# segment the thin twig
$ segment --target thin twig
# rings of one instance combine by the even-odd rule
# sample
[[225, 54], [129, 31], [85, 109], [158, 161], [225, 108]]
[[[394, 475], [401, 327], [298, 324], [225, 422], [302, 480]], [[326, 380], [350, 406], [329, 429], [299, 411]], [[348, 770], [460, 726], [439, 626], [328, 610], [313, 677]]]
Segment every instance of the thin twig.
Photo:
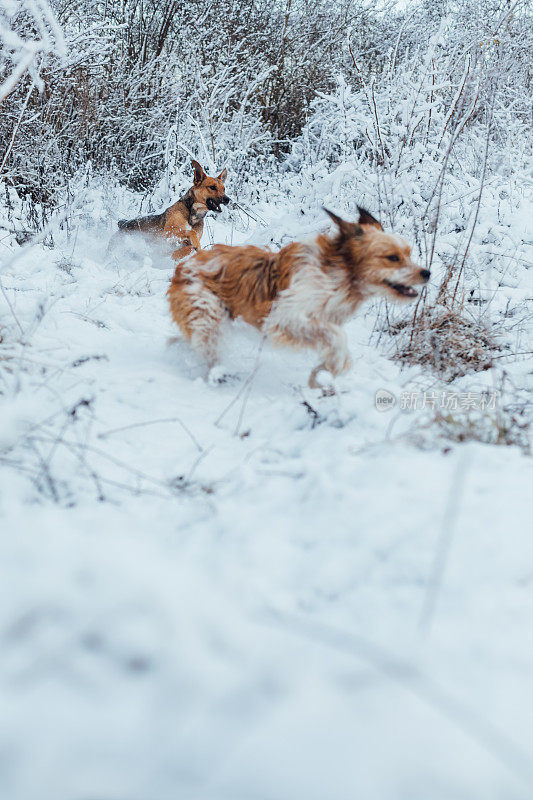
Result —
[[266, 334], [264, 334], [259, 346], [253, 371], [252, 372], [247, 380], [247, 390], [244, 396], [239, 415], [236, 427], [234, 431], [234, 436], [238, 436], [246, 407], [251, 391], [254, 380], [259, 368], [260, 359], [266, 338]]
[[9, 143], [7, 147], [1, 164], [0, 165], [0, 177], [8, 159], [14, 143], [17, 134], [19, 129], [27, 106], [32, 92], [35, 87], [34, 81], [32, 81], [19, 115], [19, 117], [15, 126]]
[[264, 227], [268, 227], [268, 223], [256, 212], [251, 213], [235, 200], [232, 200], [232, 204], [240, 210], [245, 214], [251, 219], [256, 222], [260, 222]]
[[468, 464], [468, 460], [466, 455], [461, 456], [455, 471], [448, 496], [437, 543], [430, 577], [428, 581], [419, 621], [419, 631], [425, 637], [429, 636], [435, 613], [438, 596], [441, 590], [444, 573], [449, 554], [465, 484], [465, 477]]
[[103, 439], [120, 432], [132, 429], [156, 424], [173, 423], [177, 422], [187, 434], [199, 452], [203, 452], [204, 448], [203, 447], [189, 429], [179, 417], [173, 417], [171, 418], [165, 418], [135, 423], [108, 430], [97, 434], [97, 438]]
[[4, 288], [2, 281], [0, 276], [0, 289], [8, 306], [13, 317], [20, 331], [22, 338], [24, 339], [25, 333], [18, 318], [16, 314], [13, 306]]
[[459, 271], [452, 299], [452, 306], [453, 306], [461, 277], [476, 227], [478, 219], [487, 170], [488, 162], [488, 153], [490, 142], [490, 138], [494, 103], [494, 99], [493, 101], [487, 125], [487, 130], [485, 146], [483, 168], [479, 192], [476, 205], [476, 209], [473, 224]]

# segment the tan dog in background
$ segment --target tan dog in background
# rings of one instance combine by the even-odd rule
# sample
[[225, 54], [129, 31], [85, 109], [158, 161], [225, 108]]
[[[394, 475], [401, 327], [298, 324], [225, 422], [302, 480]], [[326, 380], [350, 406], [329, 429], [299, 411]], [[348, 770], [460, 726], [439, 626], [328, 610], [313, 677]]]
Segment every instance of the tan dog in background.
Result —
[[335, 375], [348, 371], [351, 365], [346, 336], [342, 326], [365, 300], [378, 296], [394, 300], [412, 300], [418, 294], [414, 286], [428, 282], [431, 273], [412, 262], [410, 246], [398, 236], [384, 232], [380, 223], [367, 211], [359, 207], [358, 223], [347, 222], [326, 209], [337, 229], [333, 235], [321, 234], [311, 241], [291, 243], [276, 253], [260, 247], [216, 245], [178, 265], [167, 294], [173, 318], [191, 344], [205, 359], [209, 367], [215, 366], [221, 324], [224, 320], [239, 317], [264, 332], [269, 339], [278, 344], [313, 348], [319, 351], [322, 362], [310, 373], [309, 386], [318, 388], [316, 377], [321, 368]]
[[198, 162], [193, 159], [194, 179], [193, 185], [184, 196], [162, 213], [129, 220], [119, 220], [118, 225], [120, 233], [139, 232], [146, 234], [165, 237], [180, 244], [171, 256], [177, 261], [190, 254], [201, 250], [200, 240], [203, 233], [204, 219], [208, 211], [221, 212], [221, 204], [229, 204], [229, 199], [225, 193], [224, 182], [227, 176], [227, 169], [223, 170], [217, 178], [209, 177]]

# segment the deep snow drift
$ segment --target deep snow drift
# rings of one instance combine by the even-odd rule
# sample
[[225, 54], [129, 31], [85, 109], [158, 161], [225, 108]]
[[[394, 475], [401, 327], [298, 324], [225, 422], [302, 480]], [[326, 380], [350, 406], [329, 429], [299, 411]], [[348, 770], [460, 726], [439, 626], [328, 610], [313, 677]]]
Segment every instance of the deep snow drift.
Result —
[[[0, 663], [0, 796], [16, 800], [238, 800], [401, 800], [526, 800], [533, 795], [533, 546], [531, 536], [532, 461], [517, 447], [446, 438], [435, 423], [431, 405], [411, 411], [401, 408], [403, 396], [446, 391], [480, 399], [508, 386], [523, 393], [531, 366], [518, 354], [529, 350], [522, 306], [533, 294], [526, 256], [471, 278], [481, 297], [492, 297], [493, 323], [505, 329], [507, 347], [497, 367], [443, 384], [419, 366], [399, 368], [389, 336], [382, 333], [383, 309], [371, 305], [346, 327], [355, 366], [328, 397], [306, 387], [314, 355], [273, 349], [242, 324], [233, 325], [223, 351], [228, 381], [214, 385], [204, 382], [202, 366], [172, 329], [164, 296], [172, 270], [169, 259], [136, 240], [109, 256], [105, 249], [123, 197], [86, 195], [76, 224], [54, 235], [54, 248], [36, 245], [21, 250], [7, 238], [0, 252], [3, 285], [0, 446], [1, 658]], [[205, 241], [274, 243], [311, 234], [327, 224], [319, 203], [338, 208], [342, 169], [311, 190], [304, 179], [292, 198], [255, 207], [265, 225], [226, 215], [211, 223]], [[513, 236], [522, 246], [531, 209], [525, 200], [513, 209]], [[484, 241], [491, 193], [480, 216], [477, 248], [507, 249], [497, 237]], [[397, 405], [385, 412], [375, 409], [378, 390], [393, 393]], [[448, 239], [438, 240], [444, 251], [453, 241], [453, 219]]]

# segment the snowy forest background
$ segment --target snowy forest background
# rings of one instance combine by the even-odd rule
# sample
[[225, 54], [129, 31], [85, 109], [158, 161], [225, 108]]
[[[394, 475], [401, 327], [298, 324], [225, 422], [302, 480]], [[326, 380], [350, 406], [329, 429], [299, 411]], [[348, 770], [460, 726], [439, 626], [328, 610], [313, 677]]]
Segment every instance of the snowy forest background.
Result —
[[[98, 0], [3, 0], [0, 13], [0, 631], [0, 795], [12, 798], [51, 800], [283, 800], [288, 799], [530, 800], [533, 790], [533, 548], [530, 535], [533, 252], [532, 10], [527, 0], [426, 0], [405, 3], [358, 0]], [[166, 252], [137, 239], [110, 253], [107, 246], [119, 218], [163, 210], [191, 185], [191, 157], [213, 175], [227, 168], [230, 207], [208, 221], [202, 244], [254, 242], [275, 248], [327, 228], [322, 205], [353, 219], [360, 203], [412, 243], [415, 257], [432, 272], [431, 283], [413, 307], [372, 304], [346, 327], [355, 367], [324, 396], [305, 384], [314, 356], [265, 347], [256, 333], [237, 323], [229, 333], [223, 360], [231, 379], [217, 386], [205, 382], [201, 363], [174, 335], [164, 297], [173, 266]], [[396, 399], [389, 412], [376, 409], [376, 394], [385, 390]]]

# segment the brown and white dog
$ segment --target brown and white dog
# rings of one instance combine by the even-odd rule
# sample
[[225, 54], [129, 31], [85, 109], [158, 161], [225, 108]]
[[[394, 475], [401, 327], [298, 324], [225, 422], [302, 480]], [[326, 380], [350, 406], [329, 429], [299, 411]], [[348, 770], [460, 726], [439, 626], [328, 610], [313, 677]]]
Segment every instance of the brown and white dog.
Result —
[[167, 294], [173, 318], [193, 347], [203, 355], [209, 368], [216, 363], [220, 328], [224, 320], [240, 317], [263, 332], [273, 343], [318, 349], [322, 362], [310, 373], [309, 386], [318, 389], [317, 374], [322, 368], [337, 376], [351, 367], [346, 335], [341, 325], [348, 320], [365, 300], [378, 296], [393, 300], [411, 301], [418, 294], [414, 286], [427, 283], [431, 273], [412, 262], [410, 245], [397, 235], [384, 232], [380, 223], [367, 211], [359, 207], [359, 223], [348, 222], [324, 208], [337, 227], [333, 234], [320, 234], [313, 240], [288, 244], [276, 253], [260, 247], [216, 245], [178, 265]]
[[229, 199], [225, 193], [224, 182], [227, 176], [226, 168], [215, 178], [208, 176], [197, 161], [193, 160], [194, 178], [193, 186], [175, 203], [162, 213], [129, 220], [119, 220], [118, 225], [120, 232], [139, 232], [149, 235], [165, 237], [179, 245], [172, 255], [175, 260], [179, 260], [195, 251], [201, 251], [200, 239], [203, 233], [204, 219], [208, 211], [220, 213], [222, 204], [229, 204]]

